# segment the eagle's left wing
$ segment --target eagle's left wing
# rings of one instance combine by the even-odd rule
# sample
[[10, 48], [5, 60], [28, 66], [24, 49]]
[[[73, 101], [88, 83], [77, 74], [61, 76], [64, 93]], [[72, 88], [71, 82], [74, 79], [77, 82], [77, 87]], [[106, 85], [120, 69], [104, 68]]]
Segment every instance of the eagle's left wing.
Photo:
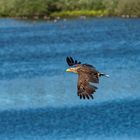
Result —
[[79, 64], [80, 64], [82, 63], [78, 61], [73, 59], [72, 57], [67, 57], [66, 59], [67, 63], [69, 66], [73, 66]]

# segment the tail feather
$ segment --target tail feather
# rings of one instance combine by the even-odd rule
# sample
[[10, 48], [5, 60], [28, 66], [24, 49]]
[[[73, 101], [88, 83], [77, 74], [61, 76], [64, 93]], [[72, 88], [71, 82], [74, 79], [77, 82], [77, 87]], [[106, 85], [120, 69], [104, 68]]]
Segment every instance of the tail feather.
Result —
[[104, 76], [109, 78], [110, 76], [106, 74], [102, 73], [100, 73], [100, 76]]

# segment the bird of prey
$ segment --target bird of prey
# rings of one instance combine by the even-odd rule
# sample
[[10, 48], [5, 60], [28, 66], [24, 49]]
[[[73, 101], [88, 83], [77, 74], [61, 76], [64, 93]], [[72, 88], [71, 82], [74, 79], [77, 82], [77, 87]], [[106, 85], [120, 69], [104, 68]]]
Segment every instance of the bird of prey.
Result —
[[68, 72], [72, 72], [78, 74], [77, 92], [77, 94], [80, 98], [81, 99], [91, 99], [89, 98], [93, 99], [94, 97], [93, 98], [93, 93], [96, 92], [97, 87], [94, 85], [99, 83], [99, 77], [104, 76], [108, 77], [110, 76], [103, 73], [99, 73], [101, 72], [97, 71], [95, 67], [91, 65], [87, 64], [80, 64], [82, 63], [78, 61], [73, 59], [72, 57], [67, 57], [66, 60], [68, 65], [73, 67], [68, 68], [66, 71]]

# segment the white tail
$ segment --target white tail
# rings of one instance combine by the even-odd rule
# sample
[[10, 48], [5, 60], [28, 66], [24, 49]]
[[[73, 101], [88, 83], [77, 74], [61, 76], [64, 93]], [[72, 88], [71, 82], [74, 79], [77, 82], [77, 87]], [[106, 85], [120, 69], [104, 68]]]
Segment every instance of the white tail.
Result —
[[103, 73], [100, 73], [100, 76], [104, 76], [109, 78], [110, 76]]
[[111, 76], [108, 75], [104, 75], [109, 78]]

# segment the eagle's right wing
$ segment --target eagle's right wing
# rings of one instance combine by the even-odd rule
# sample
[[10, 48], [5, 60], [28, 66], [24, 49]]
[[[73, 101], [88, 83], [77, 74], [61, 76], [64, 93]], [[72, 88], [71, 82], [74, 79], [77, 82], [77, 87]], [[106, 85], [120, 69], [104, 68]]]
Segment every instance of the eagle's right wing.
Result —
[[97, 87], [92, 84], [93, 83], [98, 83], [99, 81], [98, 77], [95, 76], [97, 75], [91, 74], [93, 75], [86, 73], [83, 73], [79, 74], [77, 87], [77, 91], [78, 89], [77, 93], [81, 100], [83, 97], [83, 99], [87, 98], [88, 99], [92, 98], [93, 100], [93, 95], [91, 95], [95, 92], [96, 92]]

